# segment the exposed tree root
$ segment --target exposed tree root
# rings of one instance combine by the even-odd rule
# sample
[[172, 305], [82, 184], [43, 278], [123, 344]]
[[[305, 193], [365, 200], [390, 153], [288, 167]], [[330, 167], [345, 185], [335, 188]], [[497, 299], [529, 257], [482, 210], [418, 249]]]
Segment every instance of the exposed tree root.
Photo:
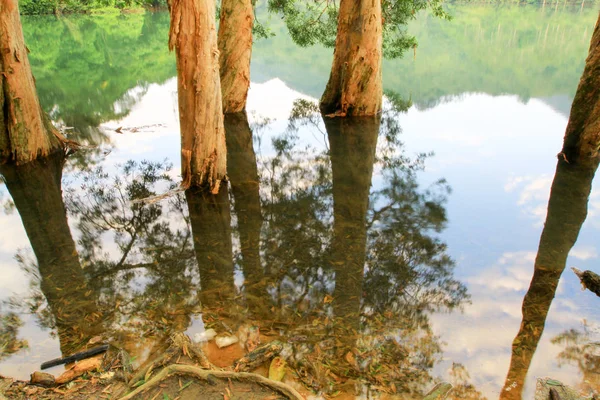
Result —
[[303, 397], [294, 389], [287, 385], [280, 382], [270, 380], [260, 375], [250, 373], [225, 371], [206, 370], [195, 366], [175, 364], [166, 367], [148, 381], [129, 394], [121, 398], [121, 400], [129, 400], [140, 394], [157, 386], [172, 374], [186, 375], [190, 375], [210, 383], [210, 379], [228, 379], [255, 383], [266, 387], [285, 396], [289, 399], [298, 400], [303, 400]]
[[159, 368], [176, 361], [179, 356], [184, 355], [196, 362], [203, 368], [211, 370], [219, 370], [208, 359], [204, 354], [200, 346], [192, 342], [185, 334], [179, 332], [172, 335], [171, 340], [171, 344], [166, 351], [156, 358], [148, 362], [143, 367], [142, 365], [128, 383], [131, 387], [140, 380], [148, 377], [152, 370]]

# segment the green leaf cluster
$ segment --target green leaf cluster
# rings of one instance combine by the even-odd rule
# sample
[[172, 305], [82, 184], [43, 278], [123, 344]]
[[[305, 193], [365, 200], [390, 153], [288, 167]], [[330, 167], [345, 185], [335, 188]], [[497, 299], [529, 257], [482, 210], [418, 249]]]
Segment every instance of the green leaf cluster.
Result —
[[24, 15], [37, 15], [50, 14], [73, 13], [81, 13], [103, 11], [144, 7], [167, 7], [166, 0], [20, 0], [19, 3], [20, 12]]
[[[335, 44], [340, 0], [268, 0], [268, 8], [270, 12], [275, 13], [282, 17], [294, 42], [303, 47], [319, 43], [332, 48]], [[443, 9], [443, 0], [382, 0], [383, 44], [383, 51], [386, 58], [400, 58], [406, 50], [417, 46], [416, 38], [407, 31], [406, 26], [408, 22], [416, 18], [419, 11], [429, 10], [434, 16], [445, 19], [450, 19], [450, 15]]]
[[139, 14], [107, 14], [92, 16], [83, 15], [69, 16], [58, 19], [52, 16], [37, 16], [23, 17], [24, 36], [30, 50], [29, 58], [35, 78], [41, 104], [54, 121], [59, 121], [93, 139], [97, 143], [101, 141], [93, 131], [102, 122], [122, 118], [143, 95], [150, 83], [161, 83], [176, 75], [176, 68], [173, 54], [169, 53], [167, 46], [169, 23], [169, 13], [148, 13]]

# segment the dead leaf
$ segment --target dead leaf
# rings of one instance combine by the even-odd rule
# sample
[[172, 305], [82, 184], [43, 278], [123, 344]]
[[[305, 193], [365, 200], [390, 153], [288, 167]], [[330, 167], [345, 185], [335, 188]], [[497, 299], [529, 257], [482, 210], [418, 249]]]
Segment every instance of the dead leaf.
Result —
[[347, 352], [345, 356], [345, 360], [354, 368], [358, 370], [359, 369], [358, 364], [353, 353], [349, 351], [350, 352]]

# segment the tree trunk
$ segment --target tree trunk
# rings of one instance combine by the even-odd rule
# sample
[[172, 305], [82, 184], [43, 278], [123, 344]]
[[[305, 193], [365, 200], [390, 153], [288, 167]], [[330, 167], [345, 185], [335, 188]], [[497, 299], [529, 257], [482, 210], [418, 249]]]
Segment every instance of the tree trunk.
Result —
[[64, 157], [61, 153], [20, 166], [8, 165], [0, 166], [0, 172], [4, 177], [9, 192], [17, 209], [37, 260], [41, 283], [41, 290], [47, 300], [58, 334], [62, 354], [67, 355], [79, 350], [86, 344], [89, 339], [101, 332], [102, 324], [93, 292], [87, 283], [70, 230], [62, 197], [61, 180]]
[[219, 73], [219, 56], [215, 23], [215, 0], [172, 0], [170, 4], [171, 20], [169, 48], [176, 51], [178, 78], [178, 91], [182, 154], [182, 178], [184, 187], [196, 186], [209, 187], [213, 194], [218, 193], [221, 182], [226, 177], [226, 149], [221, 98], [221, 89]]
[[546, 220], [540, 241], [534, 268], [534, 274], [529, 289], [524, 298], [522, 309], [523, 318], [520, 329], [513, 342], [511, 361], [504, 388], [499, 399], [508, 400], [520, 400], [526, 376], [544, 329], [546, 318], [557, 288], [560, 277], [565, 267], [568, 254], [575, 243], [587, 214], [587, 206], [594, 175], [598, 165], [597, 160], [594, 165], [578, 166], [567, 163], [563, 160], [559, 160], [551, 191]]
[[262, 268], [260, 256], [260, 235], [263, 221], [261, 211], [258, 170], [256, 157], [253, 146], [252, 133], [245, 113], [225, 114], [225, 124], [228, 152], [228, 173], [234, 200], [234, 207], [236, 215], [242, 256], [242, 268], [244, 275], [244, 285], [251, 311], [256, 311], [260, 306], [258, 302], [263, 303], [266, 295], [266, 289], [263, 284], [264, 273]]
[[237, 113], [245, 110], [248, 90], [250, 82], [250, 64], [252, 48], [252, 31], [254, 16], [251, 0], [223, 0], [221, 6], [219, 31], [218, 36], [218, 46], [220, 54], [220, 71], [224, 113]]
[[2, 90], [0, 90], [0, 104], [2, 108], [0, 115], [0, 163], [13, 162], [17, 164], [23, 164], [62, 149], [62, 142], [58, 133], [42, 110], [38, 99], [34, 80], [28, 59], [28, 50], [25, 45], [18, 8], [16, 0], [1, 0], [0, 5], [0, 66], [1, 70], [0, 79]]
[[334, 58], [329, 80], [319, 106], [324, 114], [334, 114], [338, 116], [366, 116], [378, 114], [381, 110], [382, 98], [382, 17], [380, 0], [341, 0], [338, 21], [338, 26]]
[[366, 254], [367, 232], [366, 222], [374, 161], [380, 122], [379, 118], [349, 119], [338, 119], [324, 118], [330, 145], [330, 153], [333, 177], [334, 229], [331, 253], [331, 261], [336, 274], [333, 305], [336, 317], [340, 317], [356, 330], [358, 328], [359, 316], [363, 289], [362, 287]]
[[599, 156], [600, 144], [600, 14], [591, 41], [590, 48], [584, 71], [579, 84], [572, 106], [568, 125], [566, 131], [562, 153], [558, 155], [564, 157], [571, 164], [595, 164]]

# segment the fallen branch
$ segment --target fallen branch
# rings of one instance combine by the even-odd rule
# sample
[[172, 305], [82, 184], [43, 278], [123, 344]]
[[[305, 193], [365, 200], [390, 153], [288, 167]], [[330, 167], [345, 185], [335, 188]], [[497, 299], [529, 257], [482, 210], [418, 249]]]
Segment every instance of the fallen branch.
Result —
[[237, 360], [234, 364], [235, 371], [252, 371], [268, 361], [269, 362], [275, 357], [279, 355], [283, 349], [282, 343], [276, 340], [265, 344], [257, 348], [243, 357]]
[[42, 370], [58, 365], [65, 364], [85, 359], [103, 353], [107, 351], [110, 345], [103, 345], [98, 347], [76, 353], [66, 357], [54, 359], [43, 363], [41, 366]]
[[158, 202], [164, 199], [175, 195], [182, 192], [185, 192], [188, 188], [182, 183], [180, 186], [165, 193], [153, 196], [143, 198], [139, 199], [135, 199], [130, 202], [133, 204], [143, 203], [146, 204], [153, 204]]

